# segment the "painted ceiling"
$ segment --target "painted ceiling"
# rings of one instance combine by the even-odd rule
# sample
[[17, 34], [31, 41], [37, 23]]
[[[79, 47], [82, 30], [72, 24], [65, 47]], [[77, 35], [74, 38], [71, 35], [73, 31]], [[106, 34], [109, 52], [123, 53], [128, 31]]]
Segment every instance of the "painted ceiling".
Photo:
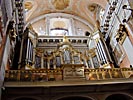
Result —
[[[25, 9], [26, 23], [29, 23], [34, 22], [34, 26], [38, 27], [40, 23], [41, 24], [45, 23], [45, 18], [43, 17], [41, 18], [41, 15], [42, 16], [54, 13], [57, 14], [55, 13], [59, 14], [58, 13], [70, 15], [75, 16], [79, 18], [84, 20], [84, 21], [89, 24], [88, 25], [90, 29], [90, 31], [93, 31], [93, 27], [95, 26], [97, 18], [97, 15], [99, 11], [99, 8], [105, 9], [107, 2], [108, 4], [107, 0], [24, 0], [25, 4], [24, 2]], [[39, 18], [40, 18], [42, 19], [40, 20], [36, 20]]]

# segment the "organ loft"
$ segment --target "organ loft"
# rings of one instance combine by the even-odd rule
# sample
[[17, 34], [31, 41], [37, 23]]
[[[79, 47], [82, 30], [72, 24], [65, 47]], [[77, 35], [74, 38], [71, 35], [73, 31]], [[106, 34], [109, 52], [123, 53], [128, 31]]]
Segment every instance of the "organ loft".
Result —
[[1, 4], [0, 8], [0, 100], [133, 100], [133, 85], [132, 87], [133, 79], [133, 57], [132, 53], [133, 49], [133, 7], [132, 0], [101, 0], [97, 1], [89, 0], [1, 0], [0, 3]]
[[[42, 37], [37, 36], [37, 35], [33, 29], [32, 26], [31, 26], [27, 28], [24, 34], [21, 46], [21, 54], [19, 64], [19, 69], [43, 69], [53, 69], [60, 68], [65, 64], [76, 64], [74, 65], [82, 64], [86, 68], [109, 68], [114, 67], [110, 65], [111, 59], [110, 61], [110, 56], [104, 44], [105, 44], [103, 38], [100, 38], [100, 35], [98, 31], [94, 34], [95, 35], [90, 37], [88, 36], [80, 36], [82, 37], [76, 36], [68, 36], [64, 35], [59, 37], [60, 36], [40, 36]], [[88, 44], [91, 40], [93, 45], [91, 48]]]

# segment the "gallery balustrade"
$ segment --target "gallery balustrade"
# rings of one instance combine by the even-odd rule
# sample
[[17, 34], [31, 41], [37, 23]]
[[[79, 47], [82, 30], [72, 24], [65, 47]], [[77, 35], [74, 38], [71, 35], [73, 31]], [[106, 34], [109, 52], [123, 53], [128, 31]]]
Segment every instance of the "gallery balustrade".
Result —
[[88, 81], [97, 80], [106, 80], [121, 79], [125, 79], [132, 78], [133, 73], [133, 69], [131, 68], [112, 68], [108, 69], [102, 68], [92, 69], [88, 68], [86, 69], [82, 64], [78, 65], [74, 64], [63, 64], [61, 68], [53, 69], [45, 69], [21, 70], [7, 70], [5, 74], [5, 82], [33, 82], [37, 81], [41, 82], [54, 81], [73, 80], [84, 80]]

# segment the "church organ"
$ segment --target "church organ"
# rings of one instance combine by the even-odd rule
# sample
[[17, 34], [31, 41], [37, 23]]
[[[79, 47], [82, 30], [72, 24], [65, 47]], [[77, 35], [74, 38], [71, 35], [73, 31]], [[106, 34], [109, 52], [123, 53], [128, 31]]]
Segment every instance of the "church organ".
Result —
[[[132, 55], [133, 47], [132, 49], [133, 40], [132, 36], [133, 30], [132, 31], [133, 21], [131, 15], [133, 14], [127, 9], [122, 8], [126, 5], [130, 10], [130, 0], [107, 0], [107, 2], [101, 2], [93, 0], [67, 0], [68, 2], [64, 2], [66, 0], [62, 0], [62, 4], [60, 6], [60, 0], [46, 0], [43, 2], [40, 0], [1, 0], [1, 7], [0, 11], [1, 19], [1, 30], [2, 38], [0, 38], [1, 45], [0, 52], [1, 56], [0, 61], [1, 66], [0, 75], [0, 99], [5, 100], [65, 100], [70, 99], [77, 100], [75, 99], [96, 100], [111, 100], [122, 99], [126, 100], [133, 99], [132, 94], [133, 96], [132, 89], [133, 91], [132, 83], [133, 71], [132, 67], [133, 59]], [[9, 27], [12, 21], [13, 27]], [[61, 7], [58, 9], [56, 4]], [[63, 7], [66, 3], [67, 7]], [[63, 2], [64, 4], [62, 7]]]
[[71, 64], [75, 65], [82, 64], [84, 65], [84, 68], [103, 68], [104, 66], [105, 65], [109, 67], [111, 67], [108, 62], [107, 54], [106, 54], [104, 46], [100, 38], [98, 36], [95, 40], [95, 45], [93, 48], [89, 48], [88, 45], [88, 41], [90, 37], [86, 36], [79, 38], [75, 36], [75, 38], [72, 38], [68, 36], [61, 36], [55, 37], [57, 36], [51, 37], [52, 38], [46, 36], [42, 37], [43, 36], [38, 37], [32, 28], [31, 28], [32, 26], [28, 27], [30, 28], [27, 28], [23, 36], [21, 52], [22, 53], [20, 59], [21, 66], [18, 68], [27, 69], [51, 69], [62, 68], [63, 64]]
[[[19, 69], [23, 68], [22, 69], [24, 68], [25, 69], [24, 67], [29, 68], [34, 64], [34, 60], [32, 59], [37, 59], [35, 60], [39, 62], [41, 60], [38, 60], [39, 58], [40, 57], [36, 58], [38, 57], [34, 55], [34, 46], [35, 44], [34, 43], [35, 39], [34, 41], [34, 36], [31, 31], [27, 28], [24, 33], [22, 39], [21, 47], [21, 51], [20, 56], [21, 54], [19, 61], [20, 59]], [[36, 67], [40, 66], [39, 65], [35, 63]]]

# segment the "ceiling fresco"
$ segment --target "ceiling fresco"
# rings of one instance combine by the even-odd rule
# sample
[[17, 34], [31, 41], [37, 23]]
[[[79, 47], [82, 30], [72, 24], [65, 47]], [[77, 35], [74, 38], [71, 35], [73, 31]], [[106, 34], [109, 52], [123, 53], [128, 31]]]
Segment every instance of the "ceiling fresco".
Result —
[[[58, 13], [56, 14], [60, 13], [65, 14], [72, 15], [84, 20], [85, 22], [89, 24], [90, 30], [90, 31], [94, 31], [91, 29], [96, 26], [95, 25], [97, 19], [97, 15], [99, 12], [99, 8], [105, 9], [107, 2], [108, 4], [107, 0], [24, 0], [25, 4], [24, 2], [25, 9], [26, 23], [29, 23], [33, 21], [33, 20], [37, 20], [37, 18], [41, 17], [39, 16], [43, 16], [47, 14]], [[44, 17], [42, 17], [42, 20], [44, 20]], [[36, 21], [37, 24], [39, 24], [39, 22]], [[41, 23], [41, 22], [39, 19], [40, 23]], [[35, 26], [40, 26], [38, 25]], [[34, 23], [35, 25], [35, 22]]]

